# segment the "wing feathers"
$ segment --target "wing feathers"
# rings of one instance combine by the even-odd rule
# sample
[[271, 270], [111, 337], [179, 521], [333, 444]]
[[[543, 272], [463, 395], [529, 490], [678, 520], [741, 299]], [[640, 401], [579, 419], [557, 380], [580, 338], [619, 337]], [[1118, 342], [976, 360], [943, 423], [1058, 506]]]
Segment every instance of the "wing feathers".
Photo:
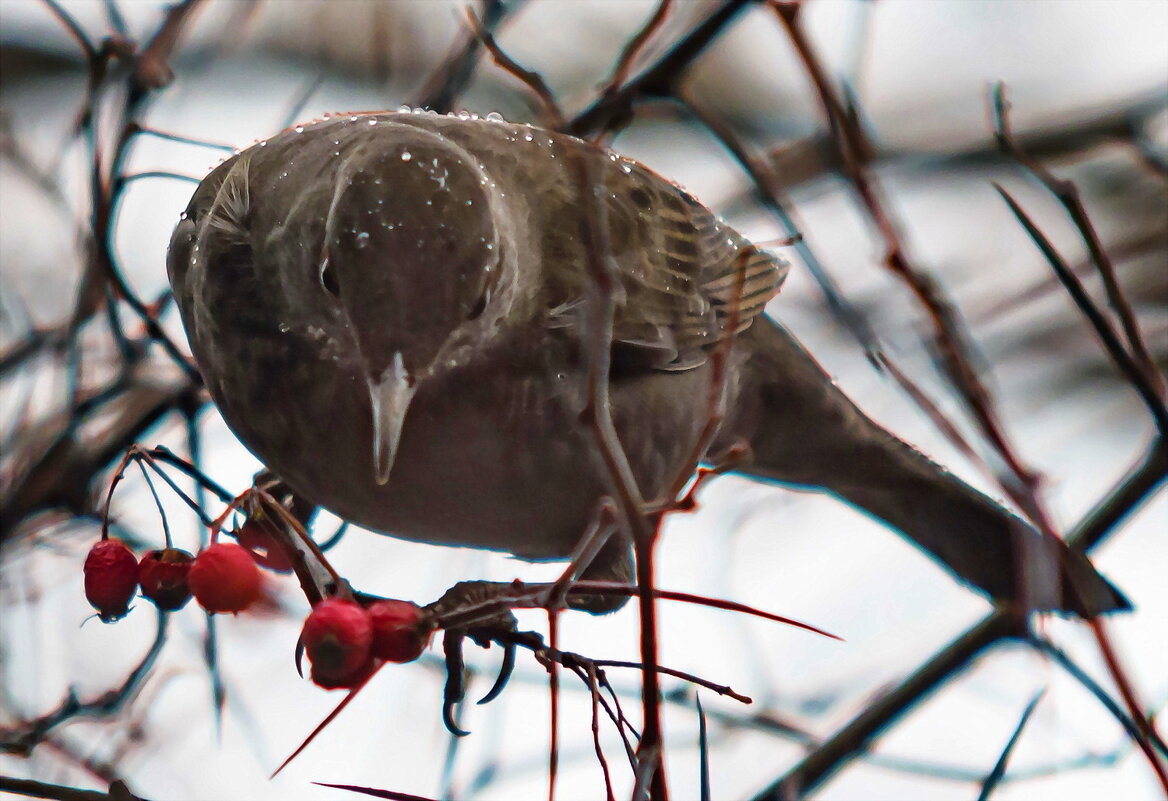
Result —
[[[727, 336], [746, 330], [778, 291], [789, 269], [785, 261], [761, 250], [727, 226], [688, 193], [639, 164], [618, 158], [584, 143], [566, 139], [560, 143], [565, 147], [577, 147], [578, 156], [598, 160], [596, 175], [604, 176], [596, 194], [607, 199], [606, 222], [610, 255], [620, 274], [613, 329], [614, 344], [635, 364], [659, 370], [689, 369], [706, 361], [709, 351]], [[546, 305], [551, 327], [565, 327], [576, 300], [586, 295], [589, 277], [584, 256], [559, 237], [544, 238]], [[545, 202], [535, 213], [547, 215], [550, 231], [567, 215], [574, 214], [579, 199], [561, 183], [547, 185], [544, 196], [562, 199], [563, 205]]]
[[638, 241], [620, 243], [621, 265], [626, 301], [618, 310], [613, 333], [618, 341], [634, 347], [643, 338], [644, 326], [670, 328], [677, 352], [672, 362], [656, 364], [659, 369], [678, 369], [678, 365], [690, 366], [704, 362], [706, 352], [730, 333], [731, 318], [736, 318], [735, 333], [746, 329], [779, 289], [789, 267], [785, 261], [760, 250], [716, 219], [711, 212], [682, 190], [637, 164], [630, 173], [618, 170], [609, 183], [609, 216], [613, 231], [627, 232]]

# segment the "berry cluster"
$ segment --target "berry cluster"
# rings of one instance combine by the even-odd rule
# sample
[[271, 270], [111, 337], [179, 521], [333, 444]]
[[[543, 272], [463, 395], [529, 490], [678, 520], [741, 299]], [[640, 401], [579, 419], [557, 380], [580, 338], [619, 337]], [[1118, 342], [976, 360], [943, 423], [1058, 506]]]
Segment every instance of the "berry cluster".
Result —
[[378, 600], [365, 607], [353, 600], [333, 597], [322, 601], [315, 606], [304, 623], [300, 641], [311, 662], [311, 677], [316, 684], [327, 689], [351, 688], [360, 684], [383, 662], [411, 662], [421, 655], [434, 628], [433, 624], [416, 604], [398, 600]]
[[[277, 572], [292, 572], [289, 557], [262, 525], [250, 520], [234, 533], [238, 543], [214, 543], [195, 556], [176, 548], [149, 551], [139, 560], [124, 542], [109, 537], [93, 544], [84, 564], [86, 598], [104, 622], [112, 622], [126, 615], [137, 591], [164, 611], [182, 609], [192, 597], [209, 613], [239, 613], [258, 601], [262, 593], [263, 580], [258, 565]], [[365, 606], [349, 598], [333, 597], [317, 603], [305, 621], [299, 642], [311, 661], [311, 680], [326, 689], [351, 688], [360, 684], [384, 662], [405, 663], [419, 658], [436, 626], [417, 604], [398, 600], [377, 600]]]
[[112, 622], [124, 616], [138, 590], [161, 610], [170, 611], [181, 609], [193, 597], [208, 612], [241, 612], [260, 599], [263, 581], [257, 564], [261, 557], [240, 545], [229, 543], [213, 544], [195, 556], [186, 551], [174, 548], [149, 551], [139, 560], [123, 541], [111, 538], [95, 543], [87, 556], [84, 567], [86, 598], [104, 622]]

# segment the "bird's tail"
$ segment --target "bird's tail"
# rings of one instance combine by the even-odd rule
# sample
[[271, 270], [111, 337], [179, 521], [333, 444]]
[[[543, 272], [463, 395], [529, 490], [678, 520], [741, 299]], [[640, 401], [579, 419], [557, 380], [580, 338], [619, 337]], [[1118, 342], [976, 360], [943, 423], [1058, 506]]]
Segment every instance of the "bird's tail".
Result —
[[719, 446], [744, 437], [751, 445], [752, 457], [741, 473], [787, 484], [824, 489], [881, 519], [908, 537], [963, 581], [979, 588], [996, 601], [1021, 607], [1089, 616], [1131, 608], [1126, 598], [1095, 570], [1087, 558], [1056, 538], [1041, 533], [867, 418], [834, 384], [814, 360], [786, 330], [763, 315], [739, 338], [746, 360]]

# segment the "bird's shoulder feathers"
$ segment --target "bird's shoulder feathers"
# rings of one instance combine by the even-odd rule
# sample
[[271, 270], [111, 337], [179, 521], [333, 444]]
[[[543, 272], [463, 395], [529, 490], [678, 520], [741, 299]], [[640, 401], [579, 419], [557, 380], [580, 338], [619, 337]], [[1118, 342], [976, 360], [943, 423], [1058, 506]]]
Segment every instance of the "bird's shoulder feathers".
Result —
[[618, 278], [613, 336], [614, 345], [654, 369], [683, 370], [705, 362], [707, 352], [727, 336], [746, 329], [778, 291], [790, 267], [783, 259], [761, 250], [724, 223], [686, 191], [642, 165], [578, 140], [568, 140], [558, 158], [564, 171], [556, 188], [538, 194], [553, 201], [544, 205], [541, 213], [559, 217], [559, 221], [545, 220], [540, 252], [544, 277], [549, 286], [549, 322], [553, 327], [571, 325], [594, 279], [578, 222], [585, 211], [579, 199], [579, 164], [573, 165], [571, 159], [583, 159], [589, 184], [602, 204], [593, 204], [593, 224], [603, 228], [595, 246], [606, 250]]

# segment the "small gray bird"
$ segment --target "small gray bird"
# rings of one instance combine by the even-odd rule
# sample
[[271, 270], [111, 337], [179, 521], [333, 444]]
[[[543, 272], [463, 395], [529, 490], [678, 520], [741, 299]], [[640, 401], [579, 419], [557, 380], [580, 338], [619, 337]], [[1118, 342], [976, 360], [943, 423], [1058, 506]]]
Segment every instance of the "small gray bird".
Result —
[[[785, 329], [761, 313], [786, 276], [787, 264], [753, 246], [680, 188], [639, 164], [575, 138], [498, 120], [399, 112], [339, 117], [289, 129], [228, 159], [201, 182], [173, 235], [167, 268], [189, 340], [210, 392], [230, 427], [259, 458], [306, 498], [361, 526], [411, 540], [501, 550], [532, 561], [569, 557], [610, 488], [589, 432], [581, 422], [589, 357], [587, 301], [595, 286], [579, 223], [599, 205], [606, 259], [618, 276], [611, 344], [610, 396], [613, 420], [641, 493], [651, 499], [667, 491], [694, 451], [707, 418], [713, 350], [733, 333], [724, 388], [728, 412], [709, 453], [745, 439], [752, 457], [739, 471], [758, 478], [828, 491], [880, 518], [918, 544], [954, 574], [998, 601], [1089, 616], [1128, 607], [1126, 601], [1082, 556], [1024, 523], [862, 415]], [[630, 547], [614, 537], [585, 575], [623, 579], [631, 575]], [[577, 175], [582, 164], [591, 177], [594, 200], [581, 204]]]

